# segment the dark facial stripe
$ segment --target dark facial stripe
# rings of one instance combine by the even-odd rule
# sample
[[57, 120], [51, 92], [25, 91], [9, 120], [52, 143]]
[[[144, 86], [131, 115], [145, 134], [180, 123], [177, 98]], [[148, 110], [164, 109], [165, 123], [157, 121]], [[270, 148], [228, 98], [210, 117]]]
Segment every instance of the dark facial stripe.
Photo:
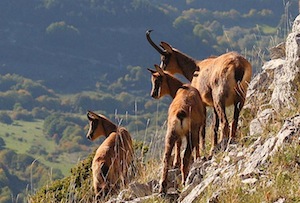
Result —
[[97, 119], [93, 119], [92, 123], [91, 124], [91, 131], [89, 136], [90, 136], [91, 139], [94, 135], [94, 133], [98, 126], [99, 120]]
[[154, 87], [153, 92], [151, 96], [155, 98], [157, 98], [159, 96], [159, 92], [162, 84], [162, 77], [160, 76], [156, 78], [154, 82]]
[[163, 57], [162, 62], [162, 67], [160, 67], [164, 70], [166, 70], [166, 68], [168, 65], [170, 61], [171, 55], [172, 54], [167, 54], [167, 55]]

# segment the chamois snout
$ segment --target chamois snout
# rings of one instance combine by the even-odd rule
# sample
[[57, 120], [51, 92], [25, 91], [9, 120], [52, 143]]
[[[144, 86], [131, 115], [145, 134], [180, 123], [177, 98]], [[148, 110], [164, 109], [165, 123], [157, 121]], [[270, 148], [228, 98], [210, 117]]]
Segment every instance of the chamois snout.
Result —
[[91, 135], [87, 135], [87, 139], [90, 140], [92, 140], [92, 136]]
[[158, 99], [158, 91], [159, 93], [158, 89], [154, 89], [151, 93], [151, 97], [155, 99]]
[[90, 123], [90, 126], [86, 136], [87, 139], [93, 141], [95, 139], [94, 136], [94, 129], [92, 123]]

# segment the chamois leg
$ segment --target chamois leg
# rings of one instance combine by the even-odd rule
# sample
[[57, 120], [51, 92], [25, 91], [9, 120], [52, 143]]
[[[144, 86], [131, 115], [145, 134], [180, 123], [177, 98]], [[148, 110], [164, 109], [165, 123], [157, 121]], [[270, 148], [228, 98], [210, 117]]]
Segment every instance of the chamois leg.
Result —
[[[205, 128], [205, 124], [204, 124], [200, 126], [199, 135], [200, 135], [200, 139], [199, 143], [200, 141], [199, 147], [200, 145], [200, 150], [196, 148], [196, 150], [200, 152], [201, 150], [201, 155], [202, 153], [205, 157], [205, 131], [206, 133]], [[199, 152], [199, 156], [200, 158], [200, 154]], [[196, 155], [197, 157], [197, 154]]]
[[[200, 148], [202, 151], [203, 147], [204, 141], [203, 136], [203, 132], [200, 133], [201, 130], [203, 130], [200, 125], [196, 124], [198, 125], [193, 125], [192, 128], [192, 133], [191, 137], [193, 138], [191, 138], [192, 144], [192, 151], [194, 148], [196, 152], [195, 153], [195, 160], [197, 160], [200, 156]], [[203, 142], [203, 143], [200, 143], [200, 139]], [[199, 140], [199, 135], [201, 135], [201, 136]], [[204, 135], [205, 137], [205, 134]]]
[[213, 126], [213, 133], [211, 137], [211, 143], [212, 141], [211, 148], [209, 158], [210, 159], [214, 153], [214, 152], [216, 149], [218, 143], [218, 139], [219, 123], [219, 119], [217, 111], [215, 107], [212, 109], [214, 110], [213, 119], [212, 128]]
[[236, 142], [236, 132], [238, 121], [238, 117], [239, 119], [240, 112], [244, 104], [244, 102], [243, 101], [239, 101], [234, 104], [234, 115], [233, 120], [231, 126], [230, 138], [230, 142]]
[[194, 148], [198, 145], [199, 147], [199, 131], [195, 132], [193, 132], [189, 135], [187, 137], [187, 145], [184, 154], [183, 160], [183, 164], [181, 166], [182, 179], [182, 183], [184, 186], [187, 176], [188, 176], [189, 168], [190, 161], [192, 152]]
[[174, 157], [173, 168], [179, 168], [181, 164], [181, 160], [180, 151], [182, 143], [182, 139], [177, 139], [177, 141], [175, 143], [175, 153]]
[[229, 126], [225, 110], [225, 102], [219, 101], [215, 101], [214, 106], [218, 115], [221, 125], [220, 145], [220, 147], [224, 150], [226, 149], [229, 137]]
[[163, 161], [163, 166], [162, 177], [161, 177], [159, 193], [167, 194], [167, 179], [169, 166], [169, 162], [171, 155], [172, 150], [174, 146], [176, 139], [177, 141], [178, 136], [176, 136], [175, 132], [168, 133], [168, 131], [165, 140], [165, 149]]

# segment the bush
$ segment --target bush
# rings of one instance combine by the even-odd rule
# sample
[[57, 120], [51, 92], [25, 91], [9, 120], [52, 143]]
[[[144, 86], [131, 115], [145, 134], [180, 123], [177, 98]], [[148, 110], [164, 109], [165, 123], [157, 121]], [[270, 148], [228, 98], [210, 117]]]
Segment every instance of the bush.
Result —
[[9, 115], [5, 112], [1, 112], [0, 115], [0, 122], [6, 124], [12, 124], [13, 122], [13, 121]]
[[[30, 202], [66, 202], [70, 201], [70, 197], [76, 198], [77, 202], [93, 202], [94, 194], [92, 188], [92, 178], [91, 165], [94, 153], [92, 153], [84, 160], [71, 170], [71, 175], [60, 180], [55, 181], [43, 187], [35, 194], [29, 197]], [[72, 201], [76, 201], [73, 198]]]
[[0, 137], [0, 150], [4, 148], [6, 145], [6, 144], [3, 138]]

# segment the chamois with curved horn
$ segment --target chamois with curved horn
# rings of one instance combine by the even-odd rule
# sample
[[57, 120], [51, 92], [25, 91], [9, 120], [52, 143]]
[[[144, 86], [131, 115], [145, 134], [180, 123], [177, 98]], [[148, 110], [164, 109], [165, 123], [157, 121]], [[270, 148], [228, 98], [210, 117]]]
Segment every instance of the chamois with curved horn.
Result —
[[[202, 60], [196, 60], [174, 48], [166, 42], [161, 42], [160, 46], [161, 62], [160, 67], [172, 74], [178, 73], [184, 75], [191, 83], [195, 87], [199, 90], [203, 103], [207, 106], [213, 107], [214, 113], [213, 125], [214, 129], [212, 143], [215, 150], [218, 143], [218, 137], [219, 123], [221, 128], [220, 142], [222, 148], [226, 148], [229, 140], [236, 141], [236, 133], [239, 115], [244, 104], [248, 85], [251, 79], [252, 73], [252, 68], [250, 63], [243, 57], [235, 52], [226, 53], [217, 57], [212, 57]], [[231, 130], [229, 133], [229, 125], [225, 110], [226, 106], [234, 105], [234, 113], [233, 120], [231, 124]], [[157, 50], [157, 47], [150, 37], [151, 30], [146, 32], [147, 39], [152, 46]], [[214, 150], [211, 151], [212, 154]]]
[[[199, 134], [201, 135], [200, 140], [200, 146], [201, 150], [204, 150], [205, 144], [205, 126], [206, 112], [199, 93], [197, 89], [188, 84], [184, 84], [174, 77], [165, 72], [157, 65], [155, 65], [156, 70], [147, 69], [151, 72], [152, 89], [151, 96], [157, 100], [165, 95], [170, 95], [173, 99], [169, 107], [168, 113], [167, 132], [165, 138], [165, 148], [163, 162], [163, 170], [161, 179], [159, 192], [165, 194], [167, 191], [167, 178], [170, 158], [173, 149], [176, 144], [175, 153], [174, 166], [180, 166], [182, 175], [182, 184], [184, 184], [189, 171], [189, 167], [191, 154], [194, 148], [196, 148], [196, 158], [200, 157], [199, 150]], [[181, 144], [184, 137], [187, 141], [187, 145], [184, 154], [183, 160], [181, 162], [180, 151]]]
[[127, 173], [133, 159], [133, 151], [132, 140], [130, 135], [128, 131], [123, 127], [119, 127], [103, 115], [99, 115], [91, 111], [88, 111], [87, 116], [89, 123], [89, 129], [87, 134], [87, 138], [93, 141], [97, 138], [101, 136], [105, 136], [106, 138], [97, 150], [92, 162], [93, 184], [95, 194], [97, 198], [107, 194], [109, 192], [115, 192], [122, 184], [125, 185], [129, 182], [129, 178]]

